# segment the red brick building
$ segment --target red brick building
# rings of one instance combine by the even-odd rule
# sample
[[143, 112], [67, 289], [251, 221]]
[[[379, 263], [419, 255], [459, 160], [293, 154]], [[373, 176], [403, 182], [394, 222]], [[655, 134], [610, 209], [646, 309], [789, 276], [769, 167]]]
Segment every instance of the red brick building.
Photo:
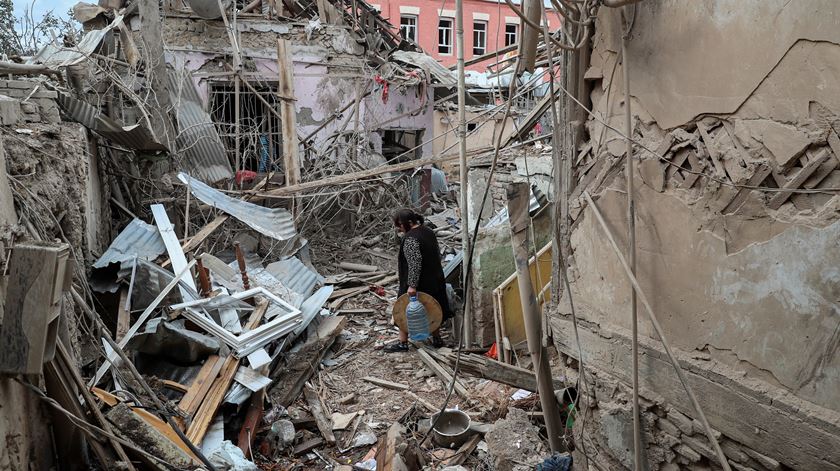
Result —
[[[415, 42], [426, 52], [448, 67], [457, 63], [456, 51], [455, 8], [454, 0], [379, 0], [379, 3], [372, 3], [393, 25], [398, 26], [404, 37]], [[465, 61], [518, 42], [522, 32], [522, 21], [502, 0], [463, 0], [464, 16]], [[559, 27], [561, 19], [559, 14], [547, 6], [548, 20], [549, 27], [553, 30]], [[474, 64], [466, 69], [484, 72], [486, 64]], [[514, 4], [520, 4], [519, 0], [515, 0]]]

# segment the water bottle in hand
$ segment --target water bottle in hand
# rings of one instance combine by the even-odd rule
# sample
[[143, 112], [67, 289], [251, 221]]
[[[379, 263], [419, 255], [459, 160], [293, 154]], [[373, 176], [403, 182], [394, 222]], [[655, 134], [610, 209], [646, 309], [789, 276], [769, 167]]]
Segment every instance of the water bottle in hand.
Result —
[[414, 341], [424, 341], [430, 337], [429, 326], [426, 309], [418, 300], [417, 295], [411, 297], [406, 311], [407, 323], [408, 326], [409, 338]]

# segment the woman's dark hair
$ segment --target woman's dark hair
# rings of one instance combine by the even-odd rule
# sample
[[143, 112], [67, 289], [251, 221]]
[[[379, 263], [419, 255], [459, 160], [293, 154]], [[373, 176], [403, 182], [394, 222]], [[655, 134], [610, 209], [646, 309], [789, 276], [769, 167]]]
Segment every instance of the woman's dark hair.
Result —
[[394, 224], [406, 230], [410, 229], [412, 224], [416, 224], [420, 225], [424, 224], [424, 219], [422, 215], [416, 213], [409, 209], [405, 208], [396, 212], [393, 216], [393, 220]]

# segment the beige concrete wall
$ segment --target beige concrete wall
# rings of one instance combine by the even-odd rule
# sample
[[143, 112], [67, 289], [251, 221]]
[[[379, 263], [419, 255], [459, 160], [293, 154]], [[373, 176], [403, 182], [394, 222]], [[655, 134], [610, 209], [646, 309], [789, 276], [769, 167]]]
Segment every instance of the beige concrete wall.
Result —
[[[840, 469], [840, 455], [822, 450], [840, 445], [840, 287], [840, 223], [837, 218], [840, 201], [832, 189], [840, 187], [840, 74], [840, 30], [835, 27], [840, 5], [831, 1], [793, 2], [770, 0], [665, 0], [639, 2], [628, 49], [635, 137], [649, 150], [663, 149], [660, 157], [639, 149], [636, 187], [638, 275], [671, 343], [686, 361], [699, 358], [697, 387], [713, 426], [730, 439], [794, 469]], [[629, 284], [597, 221], [580, 196], [584, 188], [591, 192], [622, 247], [627, 245], [626, 198], [623, 174], [624, 139], [591, 118], [586, 124], [592, 151], [582, 159], [573, 203], [573, 287], [587, 341], [583, 353], [602, 383], [610, 376], [621, 385], [598, 399], [602, 410], [626, 402], [627, 367], [624, 350], [610, 347], [629, 330]], [[623, 130], [623, 91], [617, 10], [600, 9], [588, 77], [593, 82], [593, 107], [614, 126]], [[641, 360], [650, 414], [659, 406], [676, 407], [689, 417], [695, 416], [680, 390], [673, 388], [674, 370], [660, 365], [661, 347], [642, 313], [640, 332], [651, 348]], [[655, 470], [711, 460], [695, 448], [700, 457], [682, 455], [675, 449], [696, 439], [684, 433], [671, 442], [662, 437], [663, 428], [648, 424], [649, 457]], [[827, 189], [824, 194], [796, 194], [778, 207], [772, 203], [778, 192], [740, 189], [734, 185], [780, 186], [794, 179], [822, 153], [828, 154], [796, 188]], [[566, 306], [555, 317], [559, 349], [577, 357], [577, 348], [570, 340]], [[593, 442], [609, 451], [612, 466], [629, 466], [616, 434]], [[751, 457], [740, 464], [756, 469], [774, 468]], [[761, 409], [732, 409], [736, 396]], [[590, 426], [603, 428], [617, 416], [606, 413]], [[674, 145], [662, 145], [669, 133]]]
[[[435, 140], [433, 146], [434, 155], [440, 155], [458, 152], [457, 128], [458, 118], [456, 111], [434, 110], [434, 134]], [[467, 134], [467, 149], [471, 150], [495, 145], [495, 135], [501, 129], [502, 121], [502, 114], [496, 113], [491, 119], [479, 112], [466, 112], [467, 123], [477, 123], [477, 128]], [[505, 127], [506, 132], [513, 128], [513, 121], [509, 118]]]

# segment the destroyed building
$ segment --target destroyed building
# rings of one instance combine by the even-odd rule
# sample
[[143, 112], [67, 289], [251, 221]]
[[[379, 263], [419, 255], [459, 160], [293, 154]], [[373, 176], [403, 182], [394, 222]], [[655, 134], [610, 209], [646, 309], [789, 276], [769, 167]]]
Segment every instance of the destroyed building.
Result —
[[[558, 222], [568, 215], [571, 226], [557, 225], [557, 240], [567, 258], [576, 325], [565, 293], [549, 318], [556, 347], [569, 360], [570, 370], [586, 376], [588, 418], [578, 430], [592, 466], [609, 469], [633, 468], [631, 285], [605, 231], [610, 230], [624, 256], [629, 258], [624, 107], [630, 106], [633, 132], [636, 278], [663, 330], [655, 332], [639, 295], [639, 370], [643, 454], [646, 469], [717, 469], [720, 461], [659, 339], [666, 336], [732, 469], [839, 469], [838, 344], [836, 261], [839, 160], [837, 82], [829, 78], [837, 68], [840, 39], [834, 26], [835, 2], [639, 2], [627, 9], [624, 24], [617, 9], [600, 8], [594, 24], [591, 47], [570, 55], [564, 87], [593, 111], [588, 115], [567, 96], [562, 104], [571, 125], [563, 149], [572, 164], [567, 206], [557, 204]], [[625, 66], [629, 73], [630, 102], [625, 96]], [[623, 32], [628, 29], [625, 58], [621, 58]], [[595, 208], [603, 215], [607, 229], [600, 223]], [[776, 25], [770, 31], [756, 25]]]
[[[54, 39], [33, 56], [0, 61], [0, 437], [0, 469], [157, 469], [512, 470], [539, 469], [840, 470], [837, 259], [840, 147], [837, 6], [826, 0], [799, 3], [780, 0], [556, 0], [546, 25], [540, 1], [499, 2], [497, 16], [516, 26], [516, 44], [481, 58], [484, 70], [468, 74], [460, 104], [458, 74], [421, 49], [373, 5], [361, 0], [105, 0], [73, 7], [82, 35]], [[402, 353], [385, 353], [406, 328], [408, 296], [400, 294], [393, 212], [405, 206], [420, 212], [435, 235], [454, 321], [442, 323], [444, 347], [415, 342]], [[454, 17], [446, 37], [454, 46]], [[440, 324], [429, 310], [429, 331]]]

